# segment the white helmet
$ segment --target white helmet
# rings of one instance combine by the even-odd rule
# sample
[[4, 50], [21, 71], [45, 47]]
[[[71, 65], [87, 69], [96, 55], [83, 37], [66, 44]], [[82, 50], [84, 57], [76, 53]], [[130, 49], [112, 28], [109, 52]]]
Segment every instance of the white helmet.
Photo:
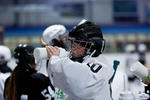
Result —
[[138, 47], [138, 51], [142, 52], [146, 51], [147, 48], [145, 44], [139, 44]]
[[2, 45], [0, 45], [0, 57], [3, 56], [5, 61], [9, 61], [11, 58], [11, 53], [10, 49], [6, 46]]
[[44, 44], [52, 45], [52, 40], [55, 39], [60, 40], [60, 36], [65, 34], [66, 33], [66, 29], [64, 25], [52, 25], [48, 27], [44, 30], [44, 31], [42, 35], [42, 39], [41, 40], [42, 44], [43, 44], [46, 45]]
[[126, 52], [128, 52], [129, 53], [135, 51], [136, 49], [135, 45], [133, 44], [128, 44], [128, 46], [127, 44], [125, 48]]

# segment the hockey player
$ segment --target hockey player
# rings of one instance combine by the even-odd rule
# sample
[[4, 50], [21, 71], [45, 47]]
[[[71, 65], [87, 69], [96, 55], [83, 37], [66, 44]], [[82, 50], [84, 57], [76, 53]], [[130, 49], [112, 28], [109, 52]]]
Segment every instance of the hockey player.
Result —
[[67, 98], [70, 100], [111, 100], [110, 86], [109, 81], [113, 74], [113, 68], [108, 62], [101, 54], [103, 52], [105, 45], [105, 41], [103, 38], [102, 32], [98, 25], [94, 23], [89, 21], [83, 20], [71, 31], [69, 32], [69, 36], [68, 38], [71, 42], [71, 47], [72, 49], [70, 55], [71, 53], [71, 58], [67, 55], [68, 53], [66, 52], [66, 55], [61, 56], [59, 47], [47, 46], [46, 47], [48, 53], [49, 61], [48, 72], [52, 74], [54, 82], [55, 85], [70, 96]]
[[[67, 42], [67, 32], [68, 34], [67, 30], [64, 25], [56, 24], [57, 25], [52, 25], [46, 28], [43, 33], [42, 35], [41, 42], [43, 46], [49, 45], [53, 46], [57, 46], [62, 48], [67, 49], [66, 40]], [[67, 98], [66, 94], [65, 94], [59, 89], [55, 87], [56, 93], [55, 100], [65, 100], [65, 98]], [[41, 64], [39, 64], [43, 67], [41, 68], [47, 68], [42, 66], [48, 66], [48, 61], [44, 60], [41, 60]], [[50, 73], [47, 75], [49, 76], [51, 81], [53, 81], [53, 80]]]
[[[141, 63], [146, 67], [146, 54], [147, 48], [145, 44], [140, 43], [138, 46], [138, 49], [139, 61]], [[146, 100], [150, 100], [150, 83], [146, 85], [145, 88], [145, 93], [149, 95], [149, 98]], [[149, 80], [150, 82], [150, 79]], [[145, 82], [146, 82], [146, 81], [145, 80]]]
[[4, 88], [4, 86], [5, 80], [9, 77], [11, 73], [11, 69], [7, 66], [7, 64], [11, 58], [11, 53], [10, 49], [6, 46], [2, 45], [0, 45], [0, 100], [4, 100], [3, 94]]
[[144, 65], [146, 65], [146, 54], [147, 48], [145, 44], [139, 44], [138, 47], [138, 52], [139, 58], [139, 62], [143, 64]]
[[[61, 24], [57, 25], [52, 25], [46, 28], [42, 34], [41, 41], [42, 46], [45, 47], [47, 45], [56, 46], [67, 49], [66, 43], [67, 37], [67, 33], [68, 33], [64, 25], [60, 25]], [[45, 74], [46, 75], [47, 75], [46, 68], [47, 64], [46, 66], [46, 60], [39, 59], [39, 68], [41, 68], [43, 69], [38, 71], [41, 72]], [[44, 66], [46, 67], [43, 67]]]
[[133, 82], [138, 79], [130, 70], [130, 65], [131, 67], [132, 63], [138, 61], [138, 56], [136, 54], [136, 48], [134, 44], [127, 44], [125, 48], [126, 54], [126, 61], [125, 65], [126, 65], [125, 67], [125, 71], [127, 75], [128, 81], [129, 82]]
[[54, 97], [55, 96], [54, 91], [54, 89], [50, 82], [49, 78], [40, 73], [36, 73], [36, 69], [35, 71], [36, 65], [35, 60], [33, 56], [33, 52], [34, 48], [33, 47], [26, 44], [20, 44], [15, 48], [14, 52], [16, 53], [14, 55], [18, 62], [17, 61], [17, 66], [14, 70], [11, 75], [6, 81], [5, 85], [5, 89], [4, 94], [5, 100], [22, 100], [23, 97], [26, 100], [54, 100], [53, 96]]

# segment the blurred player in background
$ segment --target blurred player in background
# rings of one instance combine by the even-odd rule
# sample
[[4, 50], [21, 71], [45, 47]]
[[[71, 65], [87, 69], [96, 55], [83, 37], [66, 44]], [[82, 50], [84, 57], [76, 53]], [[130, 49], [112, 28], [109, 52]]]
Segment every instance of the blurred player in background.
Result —
[[138, 78], [130, 71], [130, 67], [132, 63], [138, 60], [138, 56], [136, 57], [135, 58], [136, 54], [135, 56], [136, 50], [136, 48], [134, 44], [127, 44], [125, 48], [125, 50], [127, 54], [126, 62], [125, 71], [127, 75], [128, 80], [129, 82], [133, 82]]
[[[139, 59], [138, 59], [140, 63], [144, 65], [146, 68], [146, 54], [147, 48], [145, 44], [140, 43], [138, 46], [138, 51]], [[145, 86], [145, 93], [149, 95], [150, 97], [150, 84], [147, 84], [147, 86]], [[148, 99], [149, 100], [150, 100], [150, 98]]]
[[146, 65], [146, 54], [147, 48], [145, 44], [141, 44], [141, 43], [138, 45], [138, 49], [139, 59], [138, 59], [140, 63], [143, 63], [141, 64]]
[[[67, 49], [67, 43], [66, 45], [68, 32], [64, 25], [57, 24], [59, 25], [52, 25], [46, 28], [43, 33], [42, 35], [41, 42], [43, 46], [49, 45], [53, 46], [57, 46], [62, 48]], [[64, 93], [59, 89], [55, 87], [56, 91], [55, 95], [56, 93], [56, 95], [55, 99], [58, 100], [65, 100], [65, 98], [67, 98], [66, 94]], [[42, 68], [45, 68], [46, 71], [46, 66], [48, 66], [48, 61], [44, 60], [41, 60], [41, 62], [40, 66], [42, 66]], [[50, 73], [48, 73], [48, 77], [49, 76], [51, 81], [53, 81], [53, 80]]]
[[109, 81], [113, 74], [113, 68], [108, 62], [101, 54], [104, 50], [105, 44], [101, 30], [98, 25], [92, 22], [84, 20], [82, 20], [70, 33], [69, 31], [69, 35], [68, 39], [70, 40], [71, 44], [71, 53], [70, 58], [67, 54], [69, 54], [66, 52], [66, 55], [61, 56], [60, 51], [61, 50], [57, 47], [50, 46], [46, 46], [47, 51], [50, 59], [49, 58], [48, 72], [51, 73], [54, 81], [54, 84], [59, 88], [69, 95], [68, 100], [111, 100], [110, 86]]
[[10, 77], [6, 80], [5, 84], [5, 88], [4, 93], [5, 100], [54, 100], [54, 96], [55, 96], [54, 92], [54, 88], [51, 84], [49, 78], [40, 73], [36, 73], [36, 64], [35, 60], [33, 56], [33, 53], [34, 47], [26, 44], [20, 44], [15, 48], [14, 52], [16, 53], [14, 55], [17, 60], [17, 66], [12, 73]]
[[4, 100], [3, 93], [4, 89], [4, 85], [5, 81], [10, 75], [12, 70], [7, 66], [7, 64], [11, 58], [11, 53], [10, 49], [6, 46], [2, 45], [0, 45], [0, 100]]

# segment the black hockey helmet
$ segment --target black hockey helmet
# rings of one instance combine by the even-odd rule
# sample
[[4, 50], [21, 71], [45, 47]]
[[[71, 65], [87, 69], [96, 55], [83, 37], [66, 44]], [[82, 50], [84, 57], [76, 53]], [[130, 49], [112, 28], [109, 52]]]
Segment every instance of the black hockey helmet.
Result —
[[91, 55], [91, 53], [93, 57], [96, 57], [103, 52], [105, 45], [105, 40], [103, 39], [103, 35], [101, 30], [99, 26], [99, 25], [96, 24], [96, 23], [85, 20], [82, 20], [80, 23], [69, 32], [69, 37], [68, 39], [75, 42], [79, 43], [81, 45], [86, 47], [87, 51], [86, 50], [86, 55]]
[[14, 52], [14, 56], [17, 60], [18, 58], [18, 63], [32, 64], [35, 64], [35, 60], [33, 55], [34, 47], [30, 45], [24, 44], [20, 44], [15, 48]]

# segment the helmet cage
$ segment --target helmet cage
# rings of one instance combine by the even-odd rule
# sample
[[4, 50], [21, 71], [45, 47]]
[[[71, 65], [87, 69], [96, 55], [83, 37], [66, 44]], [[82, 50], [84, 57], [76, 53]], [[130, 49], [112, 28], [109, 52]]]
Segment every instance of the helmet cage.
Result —
[[[86, 52], [85, 55], [82, 56], [89, 55], [92, 53], [90, 52], [92, 47], [94, 44], [93, 42], [89, 41], [90, 42], [81, 40], [75, 40], [75, 38], [68, 38], [68, 41], [72, 42], [70, 44], [76, 43], [81, 46], [84, 47], [85, 47]], [[78, 48], [78, 46], [75, 47]], [[72, 50], [71, 48], [70, 52]]]
[[[85, 55], [82, 56], [84, 56], [88, 55], [93, 56], [97, 56], [103, 52], [105, 47], [105, 40], [103, 39], [95, 38], [95, 40], [94, 39], [91, 40], [89, 38], [89, 41], [79, 40], [74, 39], [76, 38], [70, 37], [69, 36], [68, 40], [70, 43], [71, 46], [73, 43], [77, 43], [79, 45], [83, 47], [85, 47], [86, 52]], [[102, 42], [100, 44], [96, 42]], [[70, 47], [70, 53], [72, 49]], [[78, 48], [78, 46], [75, 47]], [[93, 40], [94, 40], [93, 42], [92, 40]]]

